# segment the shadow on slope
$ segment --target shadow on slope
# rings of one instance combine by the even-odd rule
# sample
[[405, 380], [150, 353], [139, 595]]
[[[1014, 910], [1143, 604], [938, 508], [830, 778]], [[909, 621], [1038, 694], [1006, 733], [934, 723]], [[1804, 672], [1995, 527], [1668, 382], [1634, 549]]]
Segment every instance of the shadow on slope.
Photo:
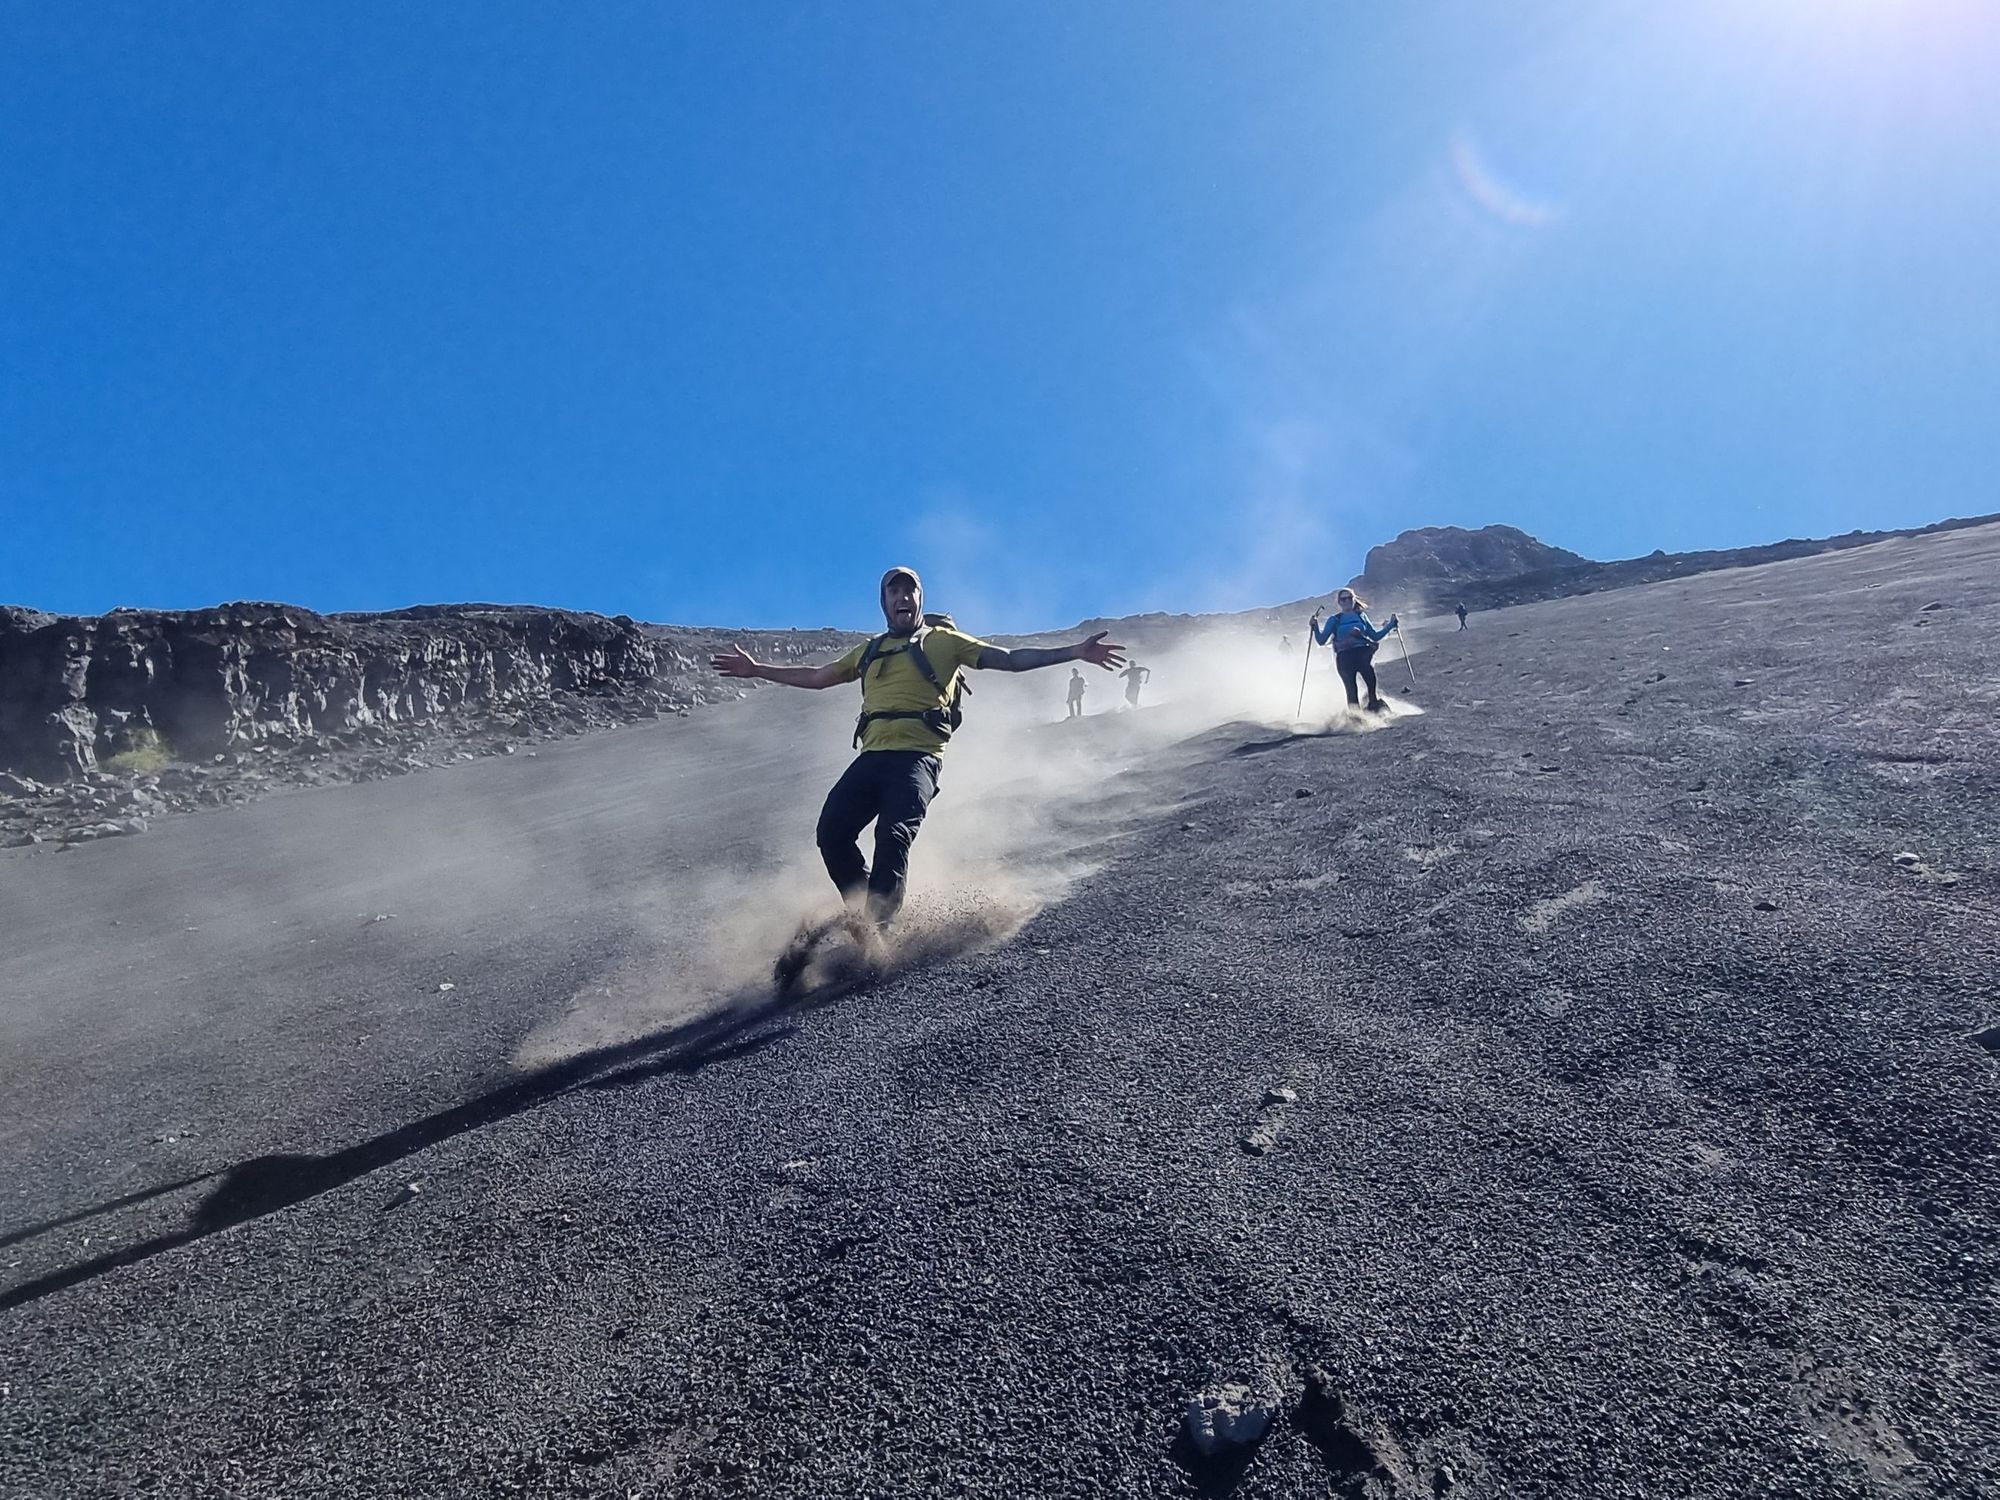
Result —
[[278, 1152], [131, 1194], [12, 1233], [3, 1243], [18, 1243], [218, 1178], [181, 1227], [115, 1248], [0, 1292], [0, 1309], [20, 1306], [326, 1193], [460, 1135], [509, 1119], [578, 1089], [625, 1087], [660, 1075], [683, 1074], [752, 1056], [798, 1034], [791, 1019], [908, 970], [1004, 941], [1096, 866], [1079, 851], [1100, 835], [1159, 814], [1171, 803], [1156, 778], [1179, 764], [1328, 734], [1370, 732], [1393, 718], [1339, 716], [1324, 729], [1244, 746], [1243, 736], [1287, 728], [1299, 681], [1296, 664], [1239, 632], [1223, 630], [1155, 656], [1162, 690], [1147, 708], [1062, 724], [1050, 684], [989, 674], [980, 683], [981, 736], [954, 747], [945, 775], [951, 790], [969, 782], [973, 795], [942, 796], [913, 862], [913, 893], [900, 942], [882, 962], [823, 964], [787, 996], [772, 995], [770, 967], [802, 917], [812, 921], [832, 903], [803, 827], [799, 852], [777, 869], [717, 872], [702, 895], [714, 912], [707, 953], [664, 952], [581, 994], [520, 1044], [516, 1075], [466, 1100], [330, 1153]]
[[[0, 1310], [20, 1306], [318, 1196], [460, 1135], [502, 1122], [581, 1088], [626, 1087], [663, 1074], [691, 1076], [709, 1067], [751, 1056], [798, 1033], [796, 1023], [759, 1029], [833, 1003], [913, 965], [915, 958], [869, 970], [848, 967], [836, 977], [776, 998], [767, 986], [744, 988], [711, 1014], [623, 1042], [584, 1051], [524, 1073], [463, 1102], [328, 1154], [282, 1153], [253, 1157], [221, 1170], [167, 1183], [12, 1232], [0, 1243], [12, 1244], [212, 1179], [220, 1180], [191, 1210], [184, 1227], [127, 1245], [48, 1273], [0, 1293]], [[924, 961], [950, 956], [935, 939], [917, 952]]]

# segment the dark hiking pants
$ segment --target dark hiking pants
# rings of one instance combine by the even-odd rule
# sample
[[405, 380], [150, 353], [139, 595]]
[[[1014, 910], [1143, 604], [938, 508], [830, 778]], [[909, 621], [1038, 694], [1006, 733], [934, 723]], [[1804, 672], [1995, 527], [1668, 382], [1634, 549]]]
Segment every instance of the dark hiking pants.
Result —
[[1366, 684], [1371, 702], [1377, 697], [1377, 677], [1371, 661], [1376, 648], [1371, 645], [1336, 651], [1335, 659], [1336, 667], [1344, 686], [1347, 704], [1358, 707], [1357, 677]]
[[[940, 759], [937, 754], [898, 750], [861, 751], [829, 792], [818, 821], [817, 841], [830, 877], [851, 905], [866, 893], [869, 915], [886, 922], [902, 905], [910, 849], [939, 784]], [[873, 868], [865, 861], [858, 844], [859, 833], [872, 819], [876, 825]]]

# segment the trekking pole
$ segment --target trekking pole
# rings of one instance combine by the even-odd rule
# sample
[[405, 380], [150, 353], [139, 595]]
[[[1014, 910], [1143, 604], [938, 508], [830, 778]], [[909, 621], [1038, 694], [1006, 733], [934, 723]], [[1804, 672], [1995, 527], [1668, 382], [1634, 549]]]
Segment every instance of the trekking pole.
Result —
[[1399, 621], [1395, 630], [1402, 650], [1403, 659], [1410, 675], [1413, 689], [1417, 686], [1413, 668], [1411, 664], [1407, 646], [1407, 642], [1402, 633]]
[[1315, 643], [1313, 632], [1309, 626], [1303, 662], [1298, 707], [1294, 721], [1303, 719], [1303, 700], [1309, 668], [1311, 653]]

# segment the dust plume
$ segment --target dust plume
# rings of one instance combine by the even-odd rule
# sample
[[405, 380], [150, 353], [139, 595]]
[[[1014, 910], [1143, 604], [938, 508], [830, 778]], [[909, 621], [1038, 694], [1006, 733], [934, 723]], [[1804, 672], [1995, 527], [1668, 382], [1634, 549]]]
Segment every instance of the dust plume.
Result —
[[[1150, 673], [1132, 706], [1120, 675], [1086, 666], [1085, 714], [1067, 717], [1068, 668], [971, 675], [965, 723], [944, 756], [941, 786], [911, 856], [909, 895], [881, 973], [916, 967], [1003, 942], [1108, 862], [1107, 845], [1119, 832], [1168, 811], [1168, 774], [1179, 763], [1214, 755], [1213, 733], [1235, 726], [1249, 739], [1269, 733], [1375, 733], [1419, 709], [1392, 696], [1390, 647], [1379, 664], [1388, 711], [1375, 716], [1346, 710], [1329, 651], [1317, 648], [1307, 663], [1303, 620], [1288, 631], [1263, 611], [1224, 617], [1151, 616], [1117, 623], [1111, 634]], [[781, 773], [788, 814], [773, 822], [748, 864], [703, 871], [693, 885], [659, 893], [648, 924], [663, 938], [613, 977], [578, 993], [521, 1044], [517, 1065], [536, 1066], [702, 1016], [769, 1003], [773, 963], [802, 929], [835, 917], [840, 908], [813, 843], [818, 802], [839, 772], [859, 689], [849, 686], [817, 694], [763, 687], [729, 713], [747, 733], [788, 695], [815, 699], [796, 774]], [[1038, 642], [1074, 640], [1072, 631], [1036, 638]], [[861, 844], [872, 855], [872, 828]]]

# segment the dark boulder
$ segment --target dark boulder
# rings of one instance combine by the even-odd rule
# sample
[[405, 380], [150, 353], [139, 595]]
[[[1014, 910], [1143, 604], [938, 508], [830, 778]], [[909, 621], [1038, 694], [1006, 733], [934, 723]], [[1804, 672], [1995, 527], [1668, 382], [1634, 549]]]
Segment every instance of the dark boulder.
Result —
[[1512, 577], [1537, 570], [1587, 565], [1589, 560], [1576, 553], [1546, 544], [1515, 527], [1491, 525], [1474, 530], [1451, 526], [1418, 528], [1402, 532], [1392, 541], [1370, 549], [1357, 585], [1365, 594], [1434, 595], [1441, 600], [1457, 585]]

